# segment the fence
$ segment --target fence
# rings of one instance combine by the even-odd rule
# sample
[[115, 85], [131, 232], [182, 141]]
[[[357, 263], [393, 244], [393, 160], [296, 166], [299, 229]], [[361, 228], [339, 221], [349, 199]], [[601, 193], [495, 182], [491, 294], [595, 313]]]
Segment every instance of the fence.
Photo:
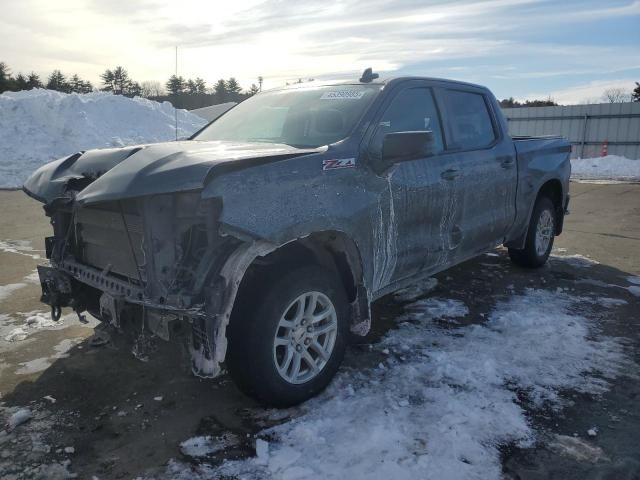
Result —
[[606, 154], [623, 156], [632, 159], [640, 159], [640, 101], [631, 103], [601, 104], [543, 107], [504, 108], [503, 112], [507, 118], [511, 135], [562, 135], [572, 143], [572, 158], [588, 158], [601, 156]]

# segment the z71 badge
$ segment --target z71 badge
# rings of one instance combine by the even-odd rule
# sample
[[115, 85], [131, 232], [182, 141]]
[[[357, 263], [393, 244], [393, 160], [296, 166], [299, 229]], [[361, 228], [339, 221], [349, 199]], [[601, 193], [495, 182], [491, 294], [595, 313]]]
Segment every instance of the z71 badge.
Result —
[[335, 169], [346, 168], [351, 168], [355, 167], [355, 158], [346, 158], [344, 159], [332, 159], [323, 161], [323, 170]]

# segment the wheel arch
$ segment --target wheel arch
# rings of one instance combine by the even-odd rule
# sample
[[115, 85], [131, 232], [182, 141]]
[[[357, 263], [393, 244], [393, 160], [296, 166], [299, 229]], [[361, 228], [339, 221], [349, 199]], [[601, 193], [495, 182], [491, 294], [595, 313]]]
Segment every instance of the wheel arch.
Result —
[[556, 219], [557, 219], [555, 235], [557, 236], [561, 234], [563, 229], [564, 215], [563, 199], [565, 198], [565, 194], [562, 183], [558, 178], [550, 178], [543, 182], [538, 189], [535, 196], [528, 206], [528, 211], [526, 225], [523, 231], [515, 238], [505, 243], [505, 246], [512, 248], [519, 249], [523, 248], [528, 233], [529, 221], [533, 212], [536, 202], [543, 196], [548, 196], [553, 203], [556, 209]]
[[350, 325], [352, 332], [362, 335], [366, 334], [370, 327], [370, 319], [369, 296], [363, 280], [363, 264], [359, 249], [355, 241], [342, 231], [328, 230], [314, 233], [291, 241], [284, 244], [263, 256], [256, 257], [247, 269], [240, 282], [236, 300], [251, 291], [257, 282], [268, 282], [283, 269], [290, 269], [312, 264], [324, 267], [336, 274], [346, 295], [350, 305]]

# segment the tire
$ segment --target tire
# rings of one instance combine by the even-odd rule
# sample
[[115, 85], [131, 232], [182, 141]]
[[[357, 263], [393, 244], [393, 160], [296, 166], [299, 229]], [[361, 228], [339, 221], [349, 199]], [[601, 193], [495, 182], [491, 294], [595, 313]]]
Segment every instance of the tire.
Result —
[[[348, 335], [348, 303], [341, 283], [337, 277], [319, 266], [311, 266], [295, 270], [277, 279], [263, 276], [240, 290], [229, 326], [227, 364], [231, 376], [236, 384], [243, 392], [264, 404], [279, 407], [286, 407], [300, 403], [312, 397], [324, 389], [335, 375], [344, 357]], [[326, 316], [316, 322], [311, 322], [311, 309], [317, 318]], [[299, 371], [296, 376], [296, 361]], [[311, 368], [311, 362], [315, 363], [315, 368]], [[317, 334], [325, 329], [327, 333]], [[310, 307], [315, 300], [315, 307]], [[320, 354], [319, 346], [324, 353]]]
[[557, 226], [557, 211], [554, 204], [550, 198], [545, 195], [537, 199], [532, 213], [526, 237], [524, 249], [520, 250], [509, 248], [508, 250], [510, 258], [512, 262], [521, 266], [529, 268], [538, 268], [545, 264], [552, 250], [554, 238]]

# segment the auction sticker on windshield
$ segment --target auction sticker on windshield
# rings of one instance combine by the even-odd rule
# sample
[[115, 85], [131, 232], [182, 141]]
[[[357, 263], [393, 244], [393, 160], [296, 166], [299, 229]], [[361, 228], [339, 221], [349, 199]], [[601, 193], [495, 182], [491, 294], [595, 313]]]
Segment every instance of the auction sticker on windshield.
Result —
[[330, 100], [335, 99], [358, 99], [362, 98], [365, 92], [362, 90], [337, 90], [333, 91], [324, 92], [320, 99]]

